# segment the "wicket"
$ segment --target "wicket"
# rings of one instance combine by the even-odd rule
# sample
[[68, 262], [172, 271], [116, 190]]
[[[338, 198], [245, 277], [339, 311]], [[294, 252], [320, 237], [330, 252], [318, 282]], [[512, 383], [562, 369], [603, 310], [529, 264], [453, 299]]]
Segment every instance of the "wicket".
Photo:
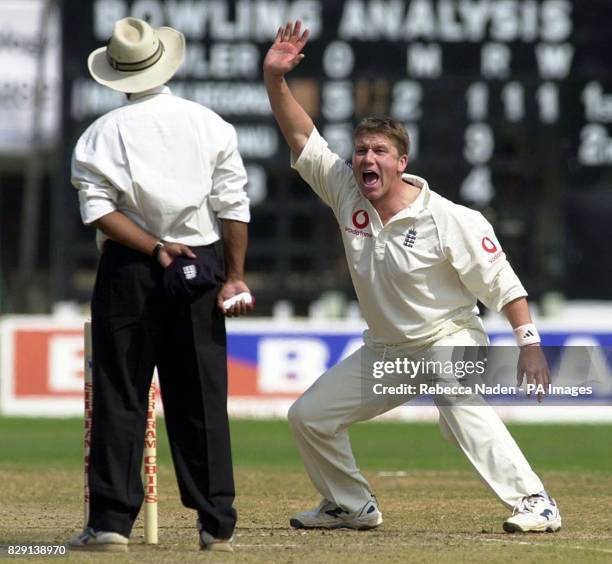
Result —
[[[146, 426], [144, 441], [143, 470], [143, 483], [145, 492], [144, 503], [144, 541], [148, 544], [158, 544], [158, 524], [157, 505], [158, 501], [157, 482], [156, 426], [155, 408], [156, 384], [152, 383], [149, 391]], [[84, 328], [84, 479], [84, 522], [86, 527], [88, 521], [90, 496], [88, 480], [89, 458], [91, 439], [91, 430], [93, 398], [92, 368], [93, 362], [91, 331], [91, 321], [86, 321]]]

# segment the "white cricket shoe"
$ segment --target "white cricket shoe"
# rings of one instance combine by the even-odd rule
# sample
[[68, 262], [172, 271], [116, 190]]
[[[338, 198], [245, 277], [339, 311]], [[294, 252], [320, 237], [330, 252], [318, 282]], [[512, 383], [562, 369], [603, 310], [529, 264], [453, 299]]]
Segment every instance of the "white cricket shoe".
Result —
[[233, 535], [228, 539], [219, 539], [212, 536], [211, 534], [204, 530], [200, 520], [198, 518], [197, 523], [197, 527], [199, 534], [200, 550], [206, 550], [224, 552], [233, 552], [233, 548], [232, 544], [234, 539]]
[[503, 530], [509, 533], [522, 532], [556, 532], [561, 528], [562, 522], [558, 507], [554, 499], [544, 493], [524, 497], [514, 508], [512, 516], [503, 523]]
[[75, 535], [70, 539], [69, 544], [70, 548], [77, 550], [120, 552], [127, 552], [128, 548], [129, 539], [121, 534], [115, 532], [96, 530], [90, 527], [86, 527], [82, 532]]
[[382, 515], [377, 506], [375, 499], [368, 501], [359, 511], [352, 513], [348, 512], [334, 503], [324, 499], [316, 509], [295, 514], [290, 520], [290, 525], [294, 528], [322, 528], [326, 529], [347, 528], [359, 530], [373, 529], [379, 526], [383, 521]]

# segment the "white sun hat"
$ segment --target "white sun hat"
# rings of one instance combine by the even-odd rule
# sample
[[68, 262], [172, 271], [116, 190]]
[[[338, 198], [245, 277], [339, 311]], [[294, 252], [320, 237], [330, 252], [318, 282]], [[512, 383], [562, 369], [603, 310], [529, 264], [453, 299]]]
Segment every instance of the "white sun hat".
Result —
[[159, 86], [170, 80], [182, 63], [185, 51], [185, 39], [182, 33], [170, 27], [153, 28], [145, 21], [131, 17], [119, 20], [115, 23], [112, 35], [107, 46], [96, 49], [88, 56], [88, 67], [91, 75], [95, 81], [114, 90], [126, 93], [137, 93]]

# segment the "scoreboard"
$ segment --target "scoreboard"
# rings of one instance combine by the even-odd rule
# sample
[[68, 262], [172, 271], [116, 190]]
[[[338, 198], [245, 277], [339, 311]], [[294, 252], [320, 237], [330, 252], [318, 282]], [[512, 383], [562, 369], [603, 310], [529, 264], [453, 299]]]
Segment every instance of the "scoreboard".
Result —
[[[412, 140], [408, 171], [426, 178], [434, 191], [483, 212], [495, 227], [508, 256], [534, 298], [556, 291], [575, 298], [612, 298], [612, 255], [606, 245], [611, 236], [612, 192], [612, 40], [608, 22], [612, 20], [612, 3], [605, 0], [300, 0], [97, 0], [91, 3], [64, 0], [64, 132], [66, 164], [77, 136], [98, 116], [123, 102], [122, 95], [104, 89], [87, 76], [86, 54], [108, 40], [115, 20], [130, 15], [148, 20], [153, 26], [169, 25], [183, 32], [187, 39], [186, 61], [170, 84], [174, 93], [206, 105], [235, 125], [248, 174], [253, 217], [247, 269], [263, 313], [280, 296], [294, 300], [302, 310], [323, 291], [337, 289], [352, 294], [334, 219], [289, 166], [289, 153], [273, 120], [262, 80], [261, 63], [279, 25], [298, 18], [311, 30], [303, 61], [287, 78], [293, 91], [333, 149], [348, 160], [351, 155], [353, 126], [366, 115], [389, 115], [405, 123]], [[92, 234], [78, 226], [76, 195], [63, 187], [57, 209], [64, 210], [64, 220], [57, 225], [58, 243], [79, 240], [73, 257], [63, 264], [65, 294], [85, 291], [83, 272], [96, 266]]]

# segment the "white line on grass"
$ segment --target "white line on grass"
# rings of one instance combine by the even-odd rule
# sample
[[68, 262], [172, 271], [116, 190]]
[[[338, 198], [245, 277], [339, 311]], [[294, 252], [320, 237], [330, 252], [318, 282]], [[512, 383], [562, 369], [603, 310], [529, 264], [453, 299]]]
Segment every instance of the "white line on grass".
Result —
[[237, 543], [233, 546], [241, 548], [295, 548], [299, 546], [298, 544], [251, 544]]
[[[543, 543], [523, 541], [519, 541], [496, 539], [492, 539], [487, 538], [483, 539], [477, 539], [486, 542], [495, 542], [509, 544], [514, 544], [534, 546], [549, 547], [553, 546], [557, 547], [568, 548], [578, 550], [592, 551], [605, 553], [612, 554], [612, 549], [608, 549], [588, 547], [557, 544]], [[478, 537], [471, 537], [476, 539]]]

